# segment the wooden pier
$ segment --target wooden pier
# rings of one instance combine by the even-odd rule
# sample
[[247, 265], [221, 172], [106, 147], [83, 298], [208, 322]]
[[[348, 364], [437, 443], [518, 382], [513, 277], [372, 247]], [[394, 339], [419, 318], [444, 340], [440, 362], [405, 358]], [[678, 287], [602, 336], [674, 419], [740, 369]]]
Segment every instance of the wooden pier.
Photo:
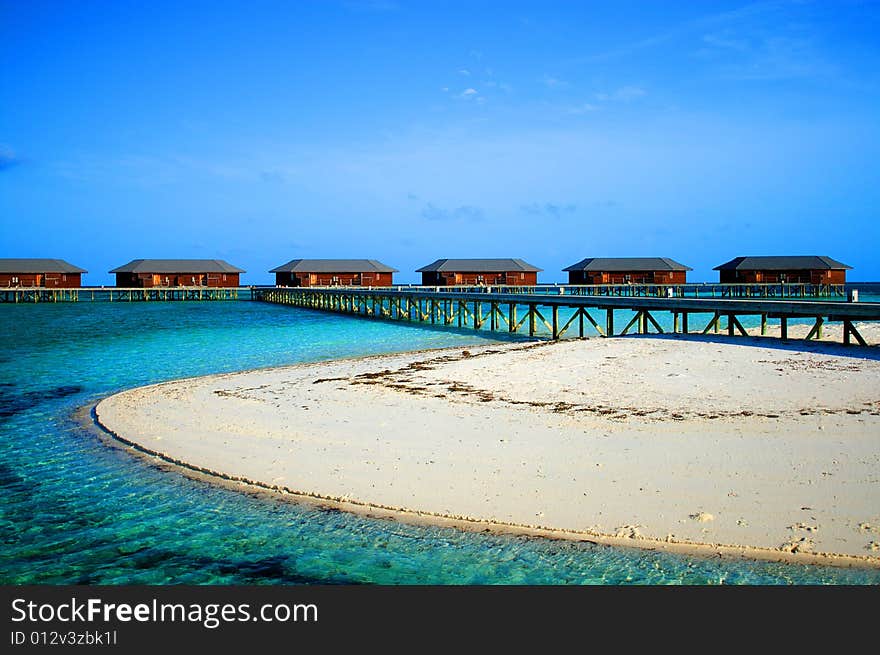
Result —
[[[477, 293], [584, 296], [592, 297], [699, 298], [817, 298], [844, 298], [846, 289], [841, 285], [785, 284], [726, 284], [702, 283], [675, 285], [638, 284], [509, 286], [457, 286], [446, 287], [398, 286], [386, 288], [400, 291], [415, 292], [432, 291], [439, 294]], [[174, 287], [82, 287], [78, 288], [0, 287], [0, 303], [78, 302], [83, 301], [123, 302], [148, 301], [251, 300], [251, 287], [178, 286]]]
[[[554, 294], [592, 296], [623, 297], [731, 298], [790, 298], [794, 299], [823, 298], [843, 298], [847, 295], [845, 285], [837, 284], [781, 283], [686, 283], [684, 284], [609, 284], [575, 285], [566, 284], [523, 286], [500, 285], [478, 286], [418, 287], [432, 289], [439, 293], [474, 292], [519, 293], [542, 295]], [[396, 287], [399, 289], [416, 287]]]
[[[813, 323], [806, 339], [821, 338], [824, 325], [830, 322], [843, 322], [843, 343], [867, 344], [853, 324], [858, 321], [880, 321], [880, 304], [839, 301], [716, 297], [688, 298], [669, 294], [658, 297], [599, 295], [570, 293], [568, 287], [561, 287], [554, 293], [496, 292], [494, 287], [478, 292], [436, 288], [313, 288], [256, 287], [252, 291], [252, 299], [259, 301], [389, 320], [427, 323], [442, 326], [497, 331], [556, 339], [566, 336], [618, 336], [630, 333], [718, 333], [723, 330], [729, 335], [748, 335], [740, 319], [745, 316], [759, 317], [761, 334], [767, 334], [768, 320], [779, 321], [781, 339], [788, 339], [788, 320], [808, 319]], [[654, 314], [665, 312], [672, 314], [671, 330], [664, 330]], [[627, 317], [621, 327], [620, 312]]]
[[197, 286], [195, 287], [168, 287], [134, 288], [102, 287], [64, 288], [22, 287], [0, 288], [0, 303], [27, 303], [92, 302], [181, 301], [213, 301], [250, 299], [250, 287], [217, 287]]

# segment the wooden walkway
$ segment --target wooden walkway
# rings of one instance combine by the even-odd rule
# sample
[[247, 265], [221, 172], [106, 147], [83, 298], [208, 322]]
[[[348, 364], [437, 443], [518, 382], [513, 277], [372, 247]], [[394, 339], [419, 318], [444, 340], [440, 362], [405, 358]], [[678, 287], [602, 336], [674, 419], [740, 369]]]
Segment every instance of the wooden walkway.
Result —
[[[620, 284], [574, 285], [563, 284], [551, 285], [522, 286], [496, 285], [479, 287], [471, 286], [426, 287], [438, 293], [484, 292], [495, 293], [510, 293], [540, 295], [568, 295], [626, 297], [731, 298], [791, 298], [795, 299], [822, 298], [833, 299], [846, 297], [845, 285], [827, 285], [804, 283], [751, 283], [747, 284], [691, 283], [670, 285], [664, 284]], [[395, 287], [399, 289], [411, 289], [415, 287]]]
[[250, 299], [250, 287], [205, 287], [165, 287], [143, 288], [92, 287], [63, 289], [43, 288], [36, 287], [0, 288], [0, 303], [46, 303], [69, 302], [124, 302], [147, 301], [208, 301]]
[[[810, 319], [813, 323], [806, 339], [821, 338], [824, 325], [829, 322], [843, 322], [843, 343], [867, 344], [853, 324], [858, 321], [880, 321], [880, 303], [810, 300], [658, 297], [634, 296], [623, 297], [582, 294], [496, 293], [493, 286], [480, 293], [442, 288], [293, 288], [264, 287], [253, 289], [252, 298], [259, 301], [389, 320], [429, 323], [435, 325], [498, 331], [557, 339], [566, 335], [584, 337], [591, 333], [603, 336], [617, 336], [632, 333], [717, 333], [723, 329], [730, 335], [748, 335], [740, 319], [745, 316], [759, 317], [761, 334], [766, 334], [769, 320], [779, 321], [781, 339], [788, 339], [788, 322], [792, 319]], [[664, 330], [655, 315], [661, 312], [672, 313], [671, 330]], [[622, 326], [619, 318], [622, 312], [627, 318]], [[561, 318], [561, 308], [567, 315]]]

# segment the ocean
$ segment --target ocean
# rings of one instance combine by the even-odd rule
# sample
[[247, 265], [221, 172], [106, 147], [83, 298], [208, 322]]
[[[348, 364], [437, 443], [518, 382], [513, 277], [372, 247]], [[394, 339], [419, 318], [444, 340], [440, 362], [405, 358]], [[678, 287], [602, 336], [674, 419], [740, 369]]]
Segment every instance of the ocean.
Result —
[[223, 488], [156, 467], [120, 448], [110, 447], [79, 421], [76, 413], [107, 395], [126, 388], [181, 377], [370, 354], [483, 343], [503, 335], [368, 320], [253, 302], [84, 303], [0, 306], [0, 333], [5, 341], [0, 364], [0, 584], [778, 584], [880, 584], [880, 571], [737, 561], [673, 555], [568, 542], [464, 532], [448, 528], [418, 527], [310, 507]]

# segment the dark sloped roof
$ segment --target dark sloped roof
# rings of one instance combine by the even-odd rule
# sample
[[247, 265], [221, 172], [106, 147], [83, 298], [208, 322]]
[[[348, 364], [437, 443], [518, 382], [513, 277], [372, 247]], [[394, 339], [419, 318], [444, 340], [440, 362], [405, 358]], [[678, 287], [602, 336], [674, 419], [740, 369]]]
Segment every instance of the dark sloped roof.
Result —
[[86, 270], [72, 265], [64, 260], [58, 259], [34, 258], [6, 258], [0, 260], [0, 273], [86, 273]]
[[693, 269], [668, 258], [656, 257], [639, 257], [637, 258], [587, 258], [562, 270], [565, 271], [588, 271], [607, 272], [642, 271], [689, 271]]
[[136, 259], [124, 265], [109, 271], [111, 273], [244, 273], [244, 270], [233, 266], [223, 260], [213, 259]]
[[852, 267], [825, 256], [748, 256], [746, 257], [738, 257], [714, 268], [713, 270], [816, 270], [841, 269], [851, 269]]
[[398, 269], [390, 267], [376, 260], [368, 259], [295, 259], [268, 271], [272, 273], [287, 272], [320, 273], [361, 273], [368, 272], [389, 273], [398, 272]]
[[456, 272], [509, 272], [513, 271], [528, 272], [538, 272], [543, 270], [517, 258], [498, 258], [494, 259], [439, 259], [432, 263], [416, 270], [419, 272], [437, 272], [441, 271]]

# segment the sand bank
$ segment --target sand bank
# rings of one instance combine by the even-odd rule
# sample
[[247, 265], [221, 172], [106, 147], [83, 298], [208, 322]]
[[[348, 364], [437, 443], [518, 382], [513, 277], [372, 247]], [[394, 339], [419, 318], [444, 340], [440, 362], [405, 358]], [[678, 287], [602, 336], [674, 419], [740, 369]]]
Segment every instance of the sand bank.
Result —
[[384, 515], [400, 513], [416, 520], [595, 540], [599, 542], [686, 551], [696, 548], [760, 558], [880, 565], [880, 362], [876, 350], [807, 344], [808, 351], [772, 347], [768, 339], [675, 339], [637, 337], [486, 346], [338, 361], [181, 380], [123, 392], [99, 402], [95, 412], [102, 426], [146, 451], [202, 471], [331, 502], [340, 507]]

